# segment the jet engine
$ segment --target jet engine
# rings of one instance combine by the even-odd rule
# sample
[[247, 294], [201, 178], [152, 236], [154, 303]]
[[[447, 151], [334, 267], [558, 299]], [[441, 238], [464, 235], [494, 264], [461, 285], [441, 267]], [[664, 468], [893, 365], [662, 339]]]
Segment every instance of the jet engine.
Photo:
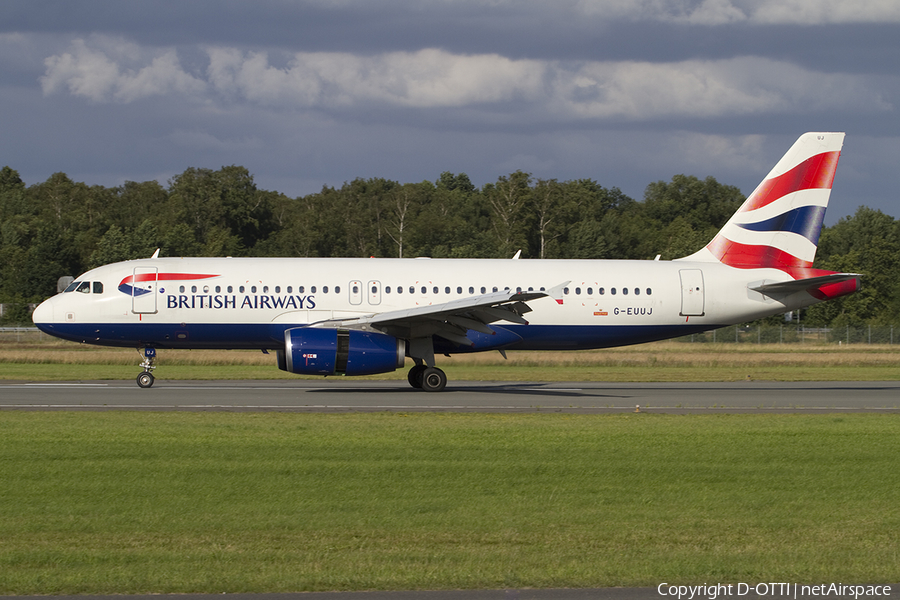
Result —
[[278, 365], [280, 369], [296, 374], [315, 375], [367, 375], [393, 371], [404, 366], [406, 350], [406, 341], [385, 334], [352, 330], [326, 329], [302, 327], [285, 330], [285, 349], [278, 351]]

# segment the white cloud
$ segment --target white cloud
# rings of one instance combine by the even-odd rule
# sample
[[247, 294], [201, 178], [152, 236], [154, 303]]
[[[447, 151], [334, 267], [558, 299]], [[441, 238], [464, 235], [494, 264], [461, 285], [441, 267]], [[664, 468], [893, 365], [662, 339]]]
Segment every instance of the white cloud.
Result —
[[455, 55], [441, 50], [426, 49], [415, 52], [395, 52], [371, 56], [358, 56], [347, 53], [320, 52], [295, 54], [287, 68], [282, 69], [271, 66], [265, 53], [252, 52], [245, 54], [229, 48], [209, 48], [208, 53], [210, 58], [209, 81], [220, 92], [239, 95], [249, 100], [271, 105], [287, 104], [298, 106], [352, 106], [372, 102], [390, 105], [422, 108], [455, 106], [506, 101], [518, 97], [536, 98], [539, 94], [546, 65], [540, 61], [514, 60], [497, 55]]
[[854, 0], [850, 2], [843, 0], [767, 0], [759, 4], [752, 16], [754, 21], [765, 24], [778, 24], [783, 23], [805, 25], [814, 25], [844, 23], [900, 23], [900, 4], [895, 0]]
[[559, 112], [587, 118], [621, 118], [637, 120], [670, 117], [712, 118], [726, 116], [849, 108], [866, 112], [888, 109], [889, 105], [873, 90], [864, 77], [840, 74], [828, 74], [810, 71], [788, 63], [753, 57], [709, 61], [685, 61], [674, 63], [629, 62], [587, 63], [570, 72], [559, 71], [561, 85], [557, 89], [556, 105]]
[[45, 74], [40, 79], [44, 94], [49, 95], [67, 89], [72, 95], [84, 97], [96, 102], [116, 101], [126, 103], [146, 97], [173, 93], [190, 95], [202, 92], [206, 86], [205, 82], [185, 72], [180, 65], [176, 52], [170, 49], [156, 55], [151, 59], [150, 64], [136, 69], [123, 66], [141, 60], [143, 52], [133, 44], [95, 37], [90, 46], [82, 38], [73, 41], [69, 52], [49, 57], [44, 62], [46, 69]]
[[67, 91], [97, 102], [129, 102], [156, 95], [188, 96], [213, 105], [227, 103], [278, 110], [315, 109], [350, 111], [372, 108], [467, 109], [469, 115], [484, 110], [488, 118], [519, 118], [530, 123], [612, 119], [637, 121], [670, 117], [713, 118], [738, 115], [781, 114], [839, 109], [870, 112], [891, 108], [865, 76], [816, 72], [788, 63], [755, 57], [658, 63], [630, 61], [592, 61], [570, 62], [509, 58], [494, 54], [464, 55], [433, 49], [366, 56], [329, 52], [296, 53], [282, 66], [274, 66], [265, 52], [246, 52], [233, 48], [215, 47], [206, 49], [209, 60], [205, 81], [184, 71], [174, 50], [146, 51], [125, 43], [109, 43], [102, 50], [76, 39], [69, 51], [46, 59], [46, 73], [41, 79], [45, 95]]
[[627, 19], [637, 21], [655, 20], [667, 22], [706, 25], [721, 25], [735, 23], [813, 25], [851, 23], [900, 23], [900, 4], [895, 0], [658, 0], [580, 0], [578, 7], [587, 14], [614, 19]]

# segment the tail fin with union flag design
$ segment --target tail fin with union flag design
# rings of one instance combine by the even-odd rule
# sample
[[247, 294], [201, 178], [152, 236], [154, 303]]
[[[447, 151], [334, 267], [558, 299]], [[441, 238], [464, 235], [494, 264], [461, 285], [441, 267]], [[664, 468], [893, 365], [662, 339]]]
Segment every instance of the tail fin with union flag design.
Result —
[[[771, 286], [762, 293], [787, 293], [788, 289], [799, 291], [805, 289], [815, 296], [835, 297], [856, 291], [859, 277], [855, 274], [840, 274], [812, 268], [819, 238], [845, 133], [812, 132], [804, 134], [799, 138], [708, 245], [682, 261], [719, 262], [740, 269], [774, 268], [785, 272], [796, 281], [786, 289]], [[806, 279], [810, 280], [807, 289], [798, 283]]]

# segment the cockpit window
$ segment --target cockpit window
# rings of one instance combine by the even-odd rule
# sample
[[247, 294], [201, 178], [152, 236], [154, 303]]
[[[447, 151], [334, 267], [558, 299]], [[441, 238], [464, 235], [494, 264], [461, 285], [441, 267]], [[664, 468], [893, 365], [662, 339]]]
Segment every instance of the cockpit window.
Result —
[[88, 294], [92, 293], [97, 294], [103, 294], [103, 283], [98, 281], [93, 282], [83, 281], [73, 281], [64, 291], [64, 293], [77, 291], [83, 293]]

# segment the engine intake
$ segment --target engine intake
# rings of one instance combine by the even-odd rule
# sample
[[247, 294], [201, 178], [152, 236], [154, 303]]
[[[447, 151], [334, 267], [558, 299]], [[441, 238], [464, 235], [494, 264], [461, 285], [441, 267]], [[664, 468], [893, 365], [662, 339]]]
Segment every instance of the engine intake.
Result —
[[319, 375], [341, 374], [346, 375], [367, 375], [393, 371], [404, 366], [406, 350], [406, 341], [385, 334], [352, 330], [324, 329], [302, 327], [285, 330], [285, 349], [278, 352], [278, 364], [280, 369], [296, 374]]

